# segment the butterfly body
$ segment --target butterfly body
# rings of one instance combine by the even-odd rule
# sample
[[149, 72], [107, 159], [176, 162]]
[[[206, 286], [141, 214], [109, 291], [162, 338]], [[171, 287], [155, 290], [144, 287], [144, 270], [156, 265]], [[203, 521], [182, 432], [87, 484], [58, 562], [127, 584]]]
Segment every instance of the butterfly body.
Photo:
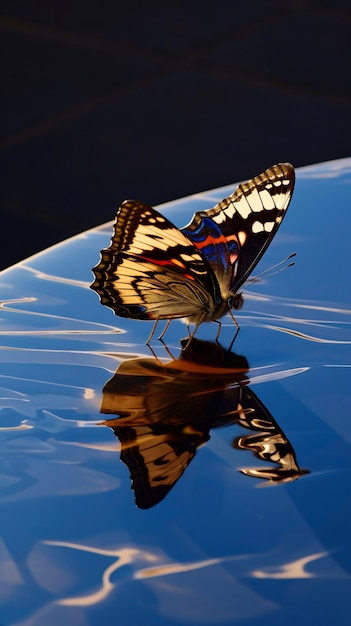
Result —
[[233, 308], [238, 309], [242, 304], [242, 297], [238, 291], [262, 256], [277, 230], [286, 212], [294, 188], [294, 168], [288, 164], [280, 164], [268, 169], [262, 174], [239, 186], [234, 193], [209, 210], [197, 212], [186, 227], [179, 229], [154, 209], [136, 201], [126, 200], [118, 209], [110, 247], [101, 251], [101, 261], [93, 270], [96, 279], [91, 286], [99, 295], [102, 303], [111, 308], [117, 316], [156, 321], [166, 319], [184, 318], [197, 327], [203, 322], [217, 321]]

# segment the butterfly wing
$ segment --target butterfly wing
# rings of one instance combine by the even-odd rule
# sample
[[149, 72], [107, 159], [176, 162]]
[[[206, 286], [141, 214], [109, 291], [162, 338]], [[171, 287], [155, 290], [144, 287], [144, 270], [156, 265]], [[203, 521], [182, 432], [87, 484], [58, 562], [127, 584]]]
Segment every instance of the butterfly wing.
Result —
[[269, 168], [249, 181], [238, 186], [233, 194], [219, 203], [212, 209], [195, 213], [191, 223], [181, 230], [207, 258], [221, 286], [235, 293], [246, 280], [264, 253], [277, 231], [286, 213], [293, 192], [295, 177], [293, 167], [287, 163], [282, 163]]
[[219, 286], [210, 265], [202, 254], [187, 237], [166, 218], [155, 210], [135, 201], [129, 200], [122, 203], [117, 212], [113, 236], [110, 247], [102, 250], [100, 263], [93, 270], [96, 279], [90, 287], [99, 294], [102, 303], [112, 309], [119, 316], [140, 319], [167, 319], [201, 315], [201, 310], [212, 310], [220, 298]]
[[242, 387], [241, 392], [241, 401], [243, 410], [238, 421], [239, 425], [250, 430], [253, 434], [236, 437], [233, 443], [234, 448], [252, 451], [255, 457], [267, 463], [273, 463], [276, 465], [265, 467], [259, 467], [241, 468], [241, 472], [246, 475], [267, 480], [271, 483], [279, 483], [292, 481], [309, 472], [308, 470], [299, 468], [293, 446], [283, 431], [263, 403], [249, 387]]
[[109, 420], [103, 423], [110, 427], [121, 442], [121, 461], [126, 464], [129, 470], [137, 506], [144, 509], [152, 507], [164, 498], [180, 478], [194, 457], [198, 447], [209, 439], [212, 412], [206, 412], [209, 405], [208, 395], [202, 392], [213, 382], [210, 377], [204, 377], [202, 373], [193, 376], [182, 370], [181, 364], [177, 369], [169, 368], [153, 359], [132, 359], [123, 362], [115, 374], [104, 386], [101, 408], [102, 413], [120, 415], [117, 419]]
[[147, 425], [131, 427], [119, 426], [117, 419], [113, 429], [121, 444], [121, 459], [129, 469], [137, 507], [144, 509], [149, 508], [159, 503], [175, 485], [184, 472], [195, 455], [197, 447], [209, 439], [208, 434], [196, 432], [191, 435], [185, 428], [177, 427]]

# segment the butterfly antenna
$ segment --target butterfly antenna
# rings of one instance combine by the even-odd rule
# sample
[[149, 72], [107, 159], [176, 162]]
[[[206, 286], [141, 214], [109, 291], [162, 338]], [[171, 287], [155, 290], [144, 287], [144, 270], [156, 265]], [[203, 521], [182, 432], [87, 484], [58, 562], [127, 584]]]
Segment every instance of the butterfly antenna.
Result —
[[289, 263], [283, 267], [279, 267], [281, 266], [292, 258], [296, 256], [296, 253], [294, 252], [284, 259], [278, 263], [265, 270], [259, 274], [250, 278], [246, 282], [246, 284], [254, 284], [274, 275], [294, 265], [294, 262]]

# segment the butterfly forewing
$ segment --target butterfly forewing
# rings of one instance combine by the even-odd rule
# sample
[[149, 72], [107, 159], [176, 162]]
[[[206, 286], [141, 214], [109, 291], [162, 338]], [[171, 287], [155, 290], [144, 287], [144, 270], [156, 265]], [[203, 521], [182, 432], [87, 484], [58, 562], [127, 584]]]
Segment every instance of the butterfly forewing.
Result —
[[289, 163], [282, 163], [274, 166], [247, 182], [240, 185], [233, 194], [219, 203], [212, 209], [196, 213], [189, 225], [182, 229], [184, 233], [206, 257], [219, 280], [220, 284], [225, 284], [226, 288], [235, 293], [245, 281], [264, 253], [280, 225], [288, 207], [294, 189], [294, 169]]
[[139, 319], [163, 319], [192, 316], [214, 307], [214, 302], [220, 298], [219, 287], [216, 279], [207, 260], [188, 238], [165, 217], [153, 209], [135, 201], [126, 201], [118, 208], [113, 237], [109, 248], [102, 250], [100, 263], [93, 269], [95, 280], [91, 287], [100, 295], [102, 303], [112, 308], [117, 315]]

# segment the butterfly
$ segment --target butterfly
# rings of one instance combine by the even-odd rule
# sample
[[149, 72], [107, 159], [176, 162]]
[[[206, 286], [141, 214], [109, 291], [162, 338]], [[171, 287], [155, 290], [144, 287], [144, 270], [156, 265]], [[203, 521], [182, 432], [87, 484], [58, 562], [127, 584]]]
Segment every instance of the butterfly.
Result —
[[286, 213], [293, 192], [295, 177], [293, 167], [287, 163], [280, 163], [269, 168], [261, 174], [238, 186], [234, 193], [211, 209], [195, 213], [190, 223], [182, 229], [178, 229], [163, 215], [154, 209], [134, 200], [126, 200], [118, 208], [110, 247], [101, 250], [101, 260], [93, 269], [95, 279], [91, 286], [100, 296], [101, 303], [109, 307], [119, 316], [142, 320], [154, 320], [154, 326], [147, 342], [152, 339], [158, 320], [169, 320], [160, 337], [164, 335], [171, 319], [185, 318], [188, 324], [194, 323], [193, 337], [201, 323], [215, 321], [220, 325], [219, 319], [229, 312], [238, 328], [231, 310], [241, 308], [244, 299], [239, 291], [264, 253], [277, 231]]
[[246, 357], [225, 350], [218, 344], [193, 338], [187, 350], [181, 352], [180, 358], [162, 365], [157, 359], [143, 358], [125, 360], [119, 367], [115, 374], [104, 386], [100, 413], [118, 415], [118, 419], [110, 419], [101, 423], [110, 427], [121, 443], [121, 460], [129, 469], [136, 504], [139, 508], [147, 509], [161, 502], [178, 481], [194, 458], [199, 447], [209, 441], [211, 428], [235, 425], [255, 433], [235, 438], [232, 447], [253, 452], [264, 464], [260, 467], [247, 468], [239, 470], [244, 474], [276, 483], [295, 480], [308, 471], [299, 468], [294, 451], [288, 439], [267, 409], [250, 388], [247, 376], [249, 369]]

